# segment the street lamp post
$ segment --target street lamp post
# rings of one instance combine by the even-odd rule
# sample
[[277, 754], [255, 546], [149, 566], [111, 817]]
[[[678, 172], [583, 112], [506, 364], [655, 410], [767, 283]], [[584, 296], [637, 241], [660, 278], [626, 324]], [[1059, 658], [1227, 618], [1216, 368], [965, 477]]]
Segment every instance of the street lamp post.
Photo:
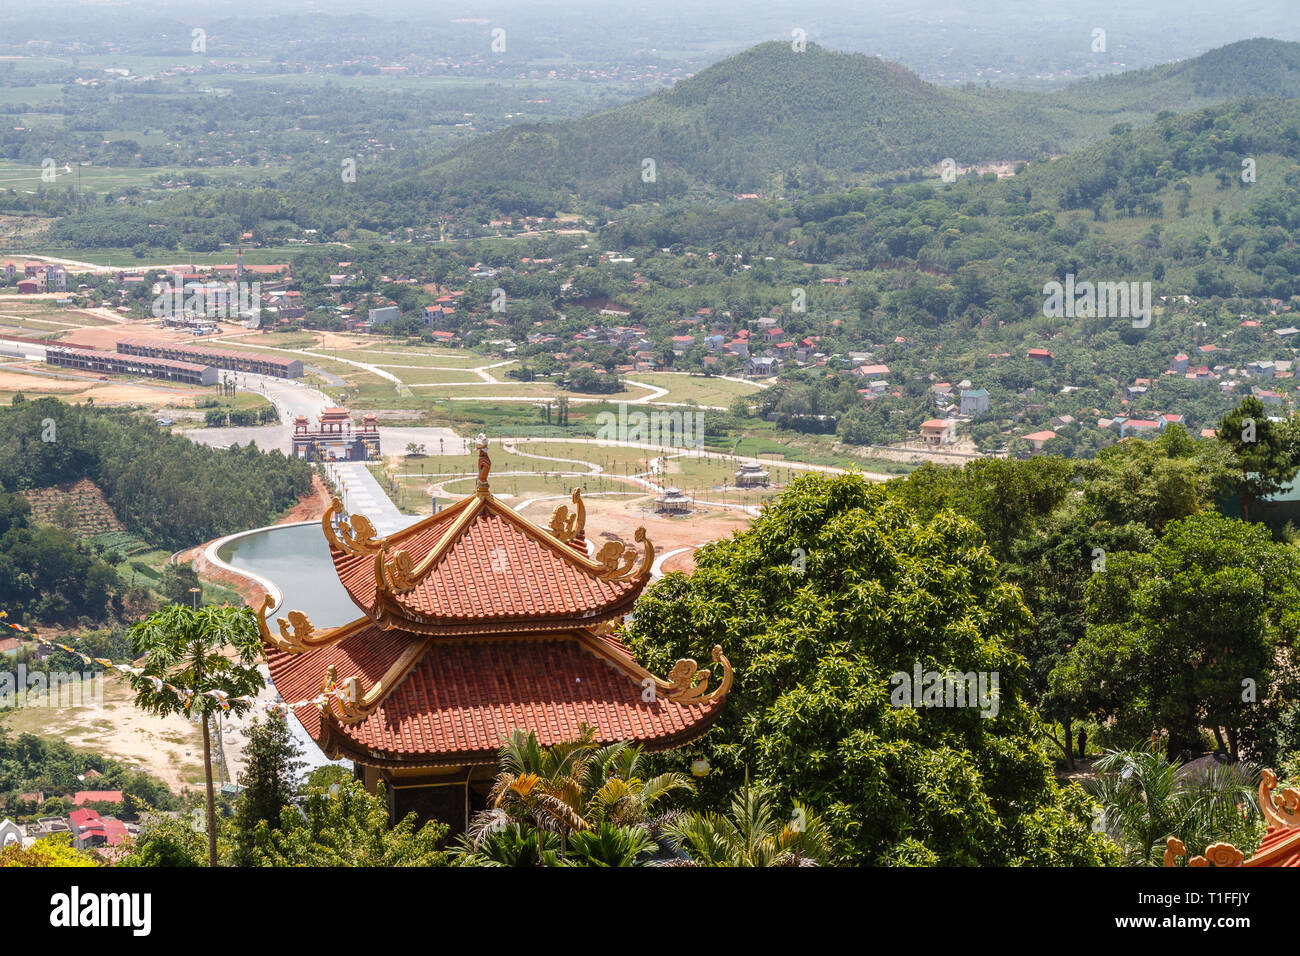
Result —
[[192, 596], [193, 609], [197, 612], [199, 597], [202, 588], [194, 587], [189, 589], [189, 592]]

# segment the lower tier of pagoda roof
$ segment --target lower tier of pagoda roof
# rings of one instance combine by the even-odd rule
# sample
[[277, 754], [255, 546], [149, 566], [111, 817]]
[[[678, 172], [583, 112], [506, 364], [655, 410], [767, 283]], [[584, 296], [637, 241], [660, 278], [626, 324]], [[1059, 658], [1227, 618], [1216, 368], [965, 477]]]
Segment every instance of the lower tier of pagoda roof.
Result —
[[338, 630], [346, 635], [335, 642], [298, 653], [266, 647], [273, 685], [286, 701], [310, 700], [319, 696], [333, 674], [340, 682], [356, 676], [356, 690], [378, 691], [363, 718], [346, 714], [334, 701], [295, 708], [293, 713], [330, 759], [348, 759], [374, 767], [427, 767], [495, 763], [500, 745], [516, 728], [533, 732], [543, 747], [578, 738], [584, 725], [592, 727], [599, 744], [628, 740], [654, 751], [679, 746], [703, 734], [719, 716], [730, 677], [729, 666], [721, 692], [708, 695], [703, 702], [682, 703], [645, 690], [647, 677], [665, 687], [639, 666], [616, 640], [584, 631], [523, 635], [506, 634], [451, 639], [382, 628], [363, 620]]

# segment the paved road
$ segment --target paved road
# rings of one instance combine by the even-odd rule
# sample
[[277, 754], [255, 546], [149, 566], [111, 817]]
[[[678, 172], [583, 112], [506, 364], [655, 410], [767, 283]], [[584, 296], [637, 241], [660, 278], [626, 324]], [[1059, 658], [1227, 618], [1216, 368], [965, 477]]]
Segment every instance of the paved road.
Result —
[[[234, 444], [245, 445], [253, 441], [263, 450], [277, 449], [287, 454], [291, 452], [292, 421], [298, 415], [304, 415], [314, 424], [323, 409], [332, 405], [332, 401], [321, 392], [296, 380], [241, 373], [237, 379], [240, 387], [263, 394], [275, 405], [284, 425], [194, 429], [186, 433], [193, 441], [211, 446], [224, 447]], [[381, 454], [391, 455], [405, 454], [408, 443], [424, 443], [429, 454], [457, 455], [466, 453], [466, 441], [449, 428], [380, 426]]]
[[190, 438], [199, 443], [218, 447], [255, 442], [259, 448], [266, 450], [277, 449], [288, 455], [291, 450], [292, 421], [298, 415], [305, 415], [313, 424], [323, 409], [334, 404], [326, 395], [298, 380], [244, 373], [238, 373], [236, 380], [239, 387], [262, 394], [278, 409], [282, 425], [195, 429], [187, 433]]

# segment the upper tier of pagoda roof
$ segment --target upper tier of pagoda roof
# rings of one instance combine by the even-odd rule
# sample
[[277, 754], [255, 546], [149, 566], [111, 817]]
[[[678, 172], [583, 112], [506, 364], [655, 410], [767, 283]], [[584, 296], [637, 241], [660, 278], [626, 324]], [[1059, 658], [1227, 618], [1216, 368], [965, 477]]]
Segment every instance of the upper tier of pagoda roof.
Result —
[[321, 521], [337, 574], [350, 597], [367, 616], [384, 627], [398, 627], [420, 633], [443, 634], [495, 633], [512, 630], [553, 630], [594, 625], [626, 613], [648, 581], [654, 550], [641, 528], [634, 536], [641, 549], [614, 540], [604, 544], [594, 557], [588, 555], [583, 534], [586, 511], [576, 488], [572, 497], [573, 509], [558, 507], [547, 528], [534, 523], [490, 494], [484, 468], [477, 493], [387, 538], [376, 538], [373, 526], [364, 516], [344, 517], [337, 497]]

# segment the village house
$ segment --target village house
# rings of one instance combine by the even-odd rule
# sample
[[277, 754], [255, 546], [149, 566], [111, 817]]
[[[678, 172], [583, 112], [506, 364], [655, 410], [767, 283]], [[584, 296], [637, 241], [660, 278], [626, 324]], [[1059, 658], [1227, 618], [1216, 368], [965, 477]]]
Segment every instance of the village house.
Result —
[[921, 439], [925, 444], [936, 446], [955, 443], [955, 437], [956, 422], [951, 420], [933, 419], [923, 422], [920, 429]]
[[90, 808], [80, 808], [72, 811], [68, 817], [76, 848], [82, 850], [94, 847], [117, 846], [129, 838], [127, 827], [122, 821], [112, 817], [104, 818]]
[[1024, 439], [1030, 446], [1032, 453], [1036, 454], [1041, 452], [1045, 444], [1056, 437], [1056, 432], [1049, 430], [1043, 430], [1025, 435]]
[[989, 411], [989, 394], [987, 389], [966, 389], [961, 392], [960, 410], [963, 415], [974, 415]]

